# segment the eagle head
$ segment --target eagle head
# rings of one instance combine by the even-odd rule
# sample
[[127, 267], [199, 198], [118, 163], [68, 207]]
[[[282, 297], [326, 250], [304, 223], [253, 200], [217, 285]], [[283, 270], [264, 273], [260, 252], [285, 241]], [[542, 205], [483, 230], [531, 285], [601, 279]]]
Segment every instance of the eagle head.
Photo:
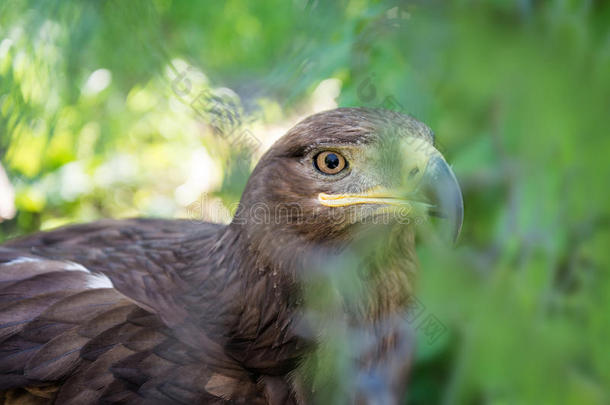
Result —
[[278, 140], [260, 160], [247, 185], [233, 223], [249, 223], [254, 231], [273, 237], [276, 242], [284, 239], [311, 242], [326, 244], [351, 240], [357, 233], [353, 229], [364, 224], [400, 224], [408, 226], [424, 221], [430, 215], [444, 218], [445, 228], [451, 239], [455, 240], [460, 232], [463, 214], [463, 203], [459, 185], [450, 167], [440, 152], [435, 148], [433, 132], [424, 124], [407, 115], [387, 110], [360, 108], [339, 108], [310, 116], [297, 124]]

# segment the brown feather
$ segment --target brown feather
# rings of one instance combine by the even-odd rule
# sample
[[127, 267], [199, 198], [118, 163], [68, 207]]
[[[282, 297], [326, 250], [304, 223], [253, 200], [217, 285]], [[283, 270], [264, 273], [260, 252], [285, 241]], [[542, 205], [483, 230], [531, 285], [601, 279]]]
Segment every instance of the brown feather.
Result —
[[[309, 117], [295, 126], [262, 157], [249, 180], [232, 224], [224, 225], [182, 220], [134, 219], [120, 221], [110, 220], [61, 228], [11, 241], [0, 247], [0, 387], [5, 402], [20, 400], [67, 404], [114, 403], [154, 404], [179, 403], [236, 403], [251, 404], [306, 403], [312, 388], [296, 373], [298, 365], [315, 346], [317, 327], [303, 322], [303, 297], [313, 268], [320, 271], [322, 262], [335, 260], [359, 237], [352, 223], [334, 221], [329, 209], [321, 210], [315, 199], [318, 193], [333, 191], [337, 184], [307, 174], [311, 166], [305, 160], [309, 150], [327, 144], [363, 149], [374, 148], [382, 133], [391, 132], [397, 137], [412, 135], [431, 140], [431, 131], [418, 121], [397, 113], [363, 109], [337, 109]], [[344, 308], [346, 318], [375, 337], [377, 345], [368, 353], [354, 356], [356, 366], [387, 370], [394, 392], [403, 390], [405, 361], [389, 362], [393, 355], [406, 357], [400, 343], [406, 341], [391, 322], [387, 332], [379, 325], [399, 314], [407, 304], [416, 263], [412, 228], [385, 241], [396, 240], [397, 248], [383, 260], [367, 257], [368, 274], [359, 280], [366, 293], [362, 301]], [[255, 221], [252, 208], [262, 204], [272, 215], [268, 221]], [[362, 187], [363, 181], [346, 186]], [[297, 210], [277, 209], [298, 206]]]

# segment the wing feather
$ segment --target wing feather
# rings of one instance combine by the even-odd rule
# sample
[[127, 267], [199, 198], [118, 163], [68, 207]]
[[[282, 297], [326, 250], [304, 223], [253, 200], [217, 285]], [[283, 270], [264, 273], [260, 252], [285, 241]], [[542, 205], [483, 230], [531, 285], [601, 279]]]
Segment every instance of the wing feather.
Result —
[[35, 355], [31, 357], [24, 368], [24, 374], [29, 380], [46, 381], [51, 381], [58, 380], [72, 373], [76, 368], [80, 362], [80, 358], [79, 353], [82, 347], [89, 339], [79, 336], [75, 327], [69, 331], [57, 336], [40, 348]]
[[[199, 325], [187, 310], [191, 296], [183, 292], [192, 290], [176, 270], [184, 259], [175, 240], [195, 232], [207, 238], [219, 229], [219, 225], [202, 225], [187, 221], [129, 220], [125, 221], [107, 221], [65, 228], [12, 241], [0, 248], [0, 390], [7, 390], [4, 396], [30, 393], [34, 399], [53, 397], [53, 402], [62, 404], [109, 403], [151, 404], [160, 403], [225, 403], [233, 397], [250, 398], [249, 403], [257, 404], [261, 397], [255, 378], [224, 351], [226, 339], [217, 333], [225, 326], [217, 319], [228, 315], [222, 302], [214, 301], [212, 291], [228, 291], [236, 287], [227, 280], [213, 278], [201, 296], [209, 303], [210, 321], [210, 325]], [[51, 387], [44, 395], [36, 387]], [[56, 394], [52, 384], [60, 386]]]

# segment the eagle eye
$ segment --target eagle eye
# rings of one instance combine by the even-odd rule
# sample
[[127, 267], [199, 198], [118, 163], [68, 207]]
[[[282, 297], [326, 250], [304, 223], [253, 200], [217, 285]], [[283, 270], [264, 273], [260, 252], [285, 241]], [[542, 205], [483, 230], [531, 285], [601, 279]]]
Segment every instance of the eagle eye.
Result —
[[330, 151], [323, 151], [316, 155], [314, 159], [314, 163], [316, 168], [320, 171], [325, 174], [333, 175], [338, 173], [342, 171], [347, 166], [347, 162], [345, 158], [340, 154], [336, 152]]

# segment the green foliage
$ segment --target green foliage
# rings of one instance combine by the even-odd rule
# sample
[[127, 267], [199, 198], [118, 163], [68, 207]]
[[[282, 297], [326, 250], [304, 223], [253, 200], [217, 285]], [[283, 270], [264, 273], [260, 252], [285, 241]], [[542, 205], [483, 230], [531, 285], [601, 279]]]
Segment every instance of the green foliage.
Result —
[[[238, 94], [253, 133], [267, 146], [277, 132], [290, 126], [322, 96], [329, 98], [329, 79], [340, 79], [339, 106], [384, 106], [413, 114], [434, 128], [441, 149], [453, 165], [463, 187], [466, 211], [463, 235], [457, 249], [449, 254], [431, 242], [420, 244], [421, 268], [417, 299], [450, 330], [443, 338], [429, 344], [421, 335], [407, 403], [415, 404], [442, 403], [604, 404], [610, 402], [610, 357], [609, 342], [610, 247], [608, 103], [610, 99], [610, 8], [604, 1], [458, 0], [449, 2], [339, 1], [259, 1], [231, 0], [215, 2], [158, 1], [50, 1], [4, 0], [0, 5], [0, 157], [16, 189], [17, 218], [0, 224], [0, 239], [64, 224], [111, 216], [189, 216], [189, 205], [203, 192], [229, 209], [239, 197], [246, 173], [265, 146], [246, 157], [203, 121], [189, 102], [198, 92], [228, 87]], [[174, 89], [175, 77], [191, 65], [191, 92], [182, 98]]]

